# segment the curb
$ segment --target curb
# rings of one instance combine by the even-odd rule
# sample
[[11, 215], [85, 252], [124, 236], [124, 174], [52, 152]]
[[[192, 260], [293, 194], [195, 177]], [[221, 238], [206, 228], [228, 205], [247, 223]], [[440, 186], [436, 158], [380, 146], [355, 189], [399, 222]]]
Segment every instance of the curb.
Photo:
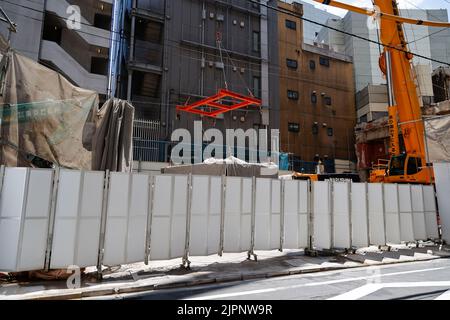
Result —
[[217, 283], [225, 283], [250, 280], [274, 278], [294, 275], [298, 275], [330, 271], [345, 270], [360, 268], [365, 268], [383, 265], [391, 265], [430, 261], [435, 260], [450, 258], [448, 257], [434, 257], [422, 260], [408, 261], [403, 261], [373, 264], [363, 264], [358, 266], [324, 267], [294, 270], [278, 271], [266, 273], [245, 274], [225, 276], [213, 277], [202, 279], [197, 279], [190, 281], [179, 281], [157, 284], [146, 284], [134, 286], [127, 286], [112, 288], [101, 288], [97, 290], [89, 290], [83, 291], [79, 289], [75, 292], [56, 294], [42, 294], [36, 297], [23, 298], [29, 300], [66, 300], [118, 295], [122, 294], [139, 293], [161, 290], [181, 288], [188, 287], [192, 287]]

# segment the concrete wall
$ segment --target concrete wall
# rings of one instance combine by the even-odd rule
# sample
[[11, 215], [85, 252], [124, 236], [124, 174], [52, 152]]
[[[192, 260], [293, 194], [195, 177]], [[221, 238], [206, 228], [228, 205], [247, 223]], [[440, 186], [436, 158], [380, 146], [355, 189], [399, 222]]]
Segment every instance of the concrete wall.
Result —
[[[11, 46], [18, 51], [34, 60], [38, 60], [42, 27], [43, 14], [45, 1], [43, 0], [16, 0], [12, 3], [4, 2], [0, 2], [0, 6], [4, 9], [6, 13], [13, 22], [17, 24], [17, 33], [13, 33], [11, 39]], [[8, 35], [8, 27], [6, 23], [0, 21], [0, 32], [6, 39]], [[26, 7], [32, 8], [30, 9], [24, 7]]]

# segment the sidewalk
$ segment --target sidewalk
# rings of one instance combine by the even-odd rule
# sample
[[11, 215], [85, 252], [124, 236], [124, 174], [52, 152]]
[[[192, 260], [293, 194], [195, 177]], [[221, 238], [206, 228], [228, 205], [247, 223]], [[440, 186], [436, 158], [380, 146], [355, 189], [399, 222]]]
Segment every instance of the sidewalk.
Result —
[[33, 281], [8, 283], [0, 279], [0, 299], [77, 299], [100, 296], [139, 292], [197, 285], [265, 278], [369, 266], [407, 262], [422, 261], [450, 257], [450, 247], [424, 246], [417, 248], [402, 246], [393, 246], [391, 251], [380, 251], [376, 246], [359, 250], [354, 254], [341, 254], [334, 256], [323, 256], [313, 257], [305, 256], [303, 250], [286, 250], [282, 253], [277, 251], [256, 252], [258, 256], [258, 262], [247, 260], [247, 254], [224, 254], [223, 258], [216, 255], [205, 257], [191, 257], [191, 270], [180, 268], [181, 259], [151, 262], [148, 266], [142, 263], [106, 268], [102, 281], [97, 281], [95, 267], [88, 268], [83, 276], [80, 289], [67, 289], [66, 280], [56, 281]]

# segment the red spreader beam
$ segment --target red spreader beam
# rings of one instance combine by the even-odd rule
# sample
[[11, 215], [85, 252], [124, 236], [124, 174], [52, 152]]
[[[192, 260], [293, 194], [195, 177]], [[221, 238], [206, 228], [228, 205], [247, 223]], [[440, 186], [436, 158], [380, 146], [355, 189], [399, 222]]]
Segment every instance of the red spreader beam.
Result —
[[[222, 89], [215, 95], [188, 105], [181, 106], [177, 106], [177, 110], [190, 113], [197, 114], [214, 118], [221, 114], [246, 107], [254, 105], [260, 107], [262, 102], [258, 99], [251, 97], [246, 96], [227, 90]], [[229, 102], [224, 105], [224, 101]]]

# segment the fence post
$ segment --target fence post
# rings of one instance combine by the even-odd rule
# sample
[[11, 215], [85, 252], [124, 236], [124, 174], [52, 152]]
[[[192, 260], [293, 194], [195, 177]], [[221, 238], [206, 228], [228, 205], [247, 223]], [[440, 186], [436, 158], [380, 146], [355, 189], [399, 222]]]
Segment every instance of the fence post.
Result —
[[56, 207], [58, 190], [60, 177], [60, 167], [58, 166], [55, 170], [53, 176], [52, 194], [51, 199], [49, 215], [48, 229], [47, 244], [45, 256], [44, 269], [47, 273], [50, 268], [50, 264], [51, 254], [53, 242], [55, 222]]
[[285, 211], [285, 181], [283, 178], [280, 183], [280, 244], [279, 251], [281, 252], [283, 251], [284, 243], [284, 235]]
[[369, 205], [369, 199], [368, 184], [366, 181], [365, 185], [366, 203], [366, 216], [367, 234], [367, 245], [369, 246], [371, 245], [370, 228], [370, 221], [369, 214], [370, 210]]
[[330, 249], [334, 249], [335, 245], [335, 237], [334, 218], [334, 183], [330, 181], [328, 186], [328, 196], [330, 221], [331, 232], [330, 234], [331, 238]]
[[251, 202], [252, 200], [251, 207], [251, 240], [250, 249], [248, 252], [248, 258], [249, 260], [252, 255], [254, 258], [256, 262], [257, 260], [257, 256], [254, 251], [255, 243], [255, 231], [256, 211], [256, 178], [254, 175], [252, 178], [252, 197]]
[[347, 185], [348, 191], [348, 205], [349, 213], [348, 211], [349, 217], [349, 248], [351, 251], [353, 247], [352, 234], [353, 227], [352, 212], [352, 186], [353, 182], [348, 182], [348, 187]]
[[110, 182], [110, 171], [107, 169], [105, 173], [104, 186], [102, 204], [102, 209], [100, 226], [99, 247], [98, 257], [97, 270], [97, 275], [98, 279], [102, 279], [102, 267], [104, 255], [105, 234], [106, 230], [106, 222], [108, 207], [109, 186]]
[[312, 252], [314, 248], [314, 207], [313, 202], [314, 196], [313, 192], [314, 192], [313, 186], [313, 182], [310, 180], [307, 181], [308, 185], [308, 234], [309, 248], [309, 252]]
[[222, 186], [221, 195], [221, 210], [220, 235], [220, 239], [218, 255], [221, 256], [223, 255], [224, 245], [224, 233], [225, 213], [226, 192], [226, 184], [227, 184], [225, 175], [222, 175], [221, 182], [221, 188]]
[[155, 177], [153, 174], [149, 176], [149, 181], [148, 202], [147, 224], [146, 235], [145, 257], [145, 264], [147, 265], [149, 264], [149, 260], [151, 249], [151, 233], [153, 214], [153, 210], [154, 200], [153, 202], [154, 192]]
[[183, 266], [187, 268], [185, 269], [190, 269], [190, 263], [191, 263], [188, 258], [189, 258], [190, 236], [190, 225], [191, 221], [192, 205], [192, 174], [191, 172], [188, 176], [187, 187], [187, 201], [186, 206], [187, 204], [186, 215], [186, 224], [185, 245], [184, 254], [182, 262]]
[[386, 215], [385, 190], [384, 185], [386, 184], [382, 183], [382, 202], [383, 214], [384, 232], [384, 245], [387, 245], [387, 230]]

